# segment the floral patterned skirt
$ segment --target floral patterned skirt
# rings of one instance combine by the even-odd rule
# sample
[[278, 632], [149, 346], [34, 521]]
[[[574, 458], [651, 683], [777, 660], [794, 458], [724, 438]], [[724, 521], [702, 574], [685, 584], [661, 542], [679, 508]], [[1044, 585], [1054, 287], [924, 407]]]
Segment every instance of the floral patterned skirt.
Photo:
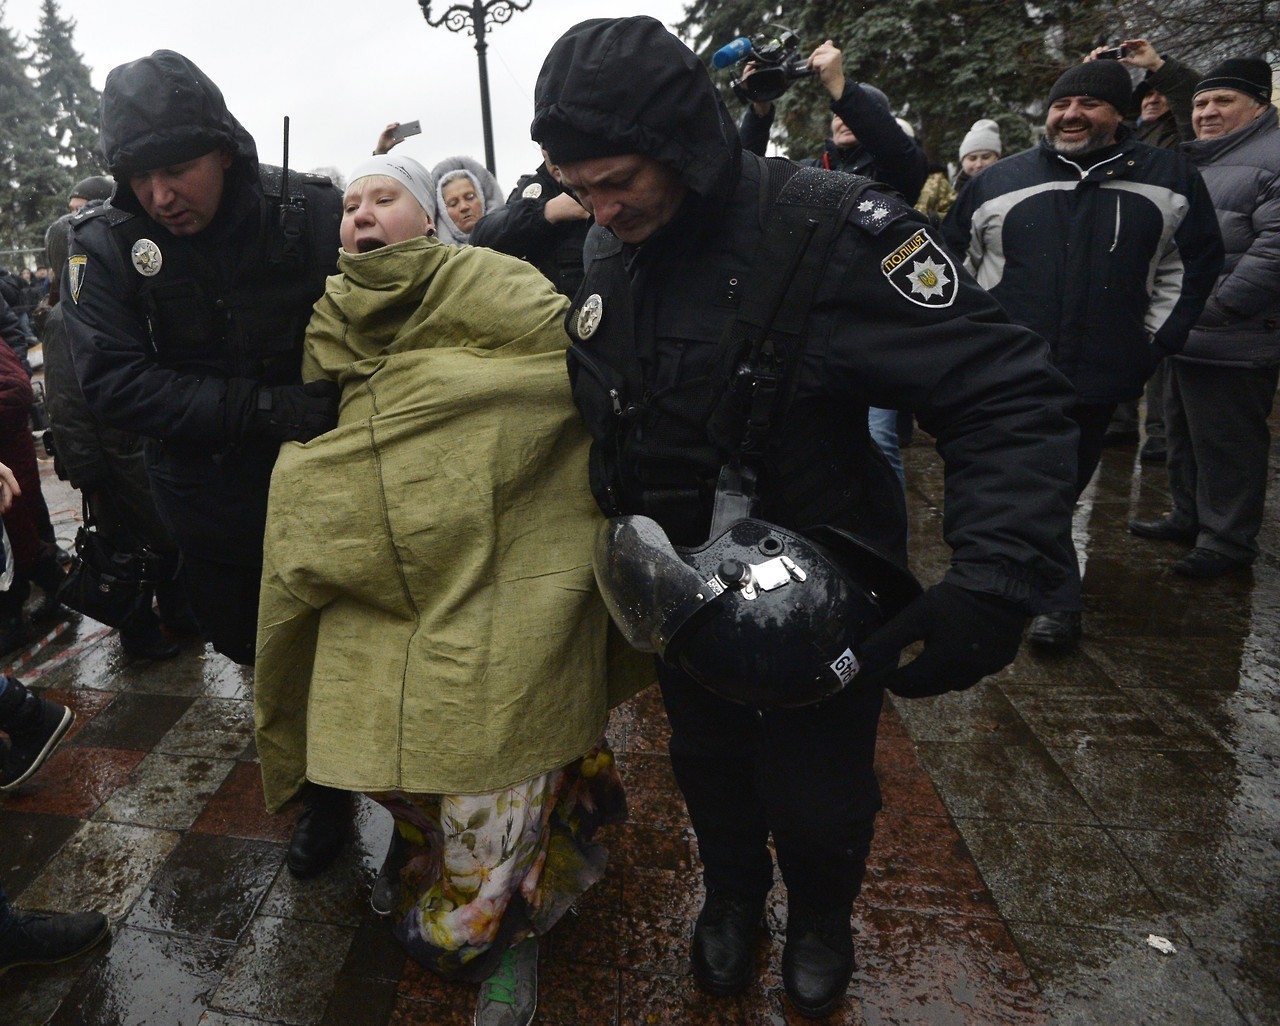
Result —
[[545, 934], [586, 890], [605, 874], [606, 850], [592, 839], [597, 827], [626, 820], [625, 796], [611, 750], [603, 740], [589, 752], [565, 766], [495, 793], [480, 795], [430, 795], [383, 792], [368, 795], [390, 811], [407, 854], [400, 876], [401, 902], [393, 917], [395, 935], [414, 960], [448, 978], [479, 980], [486, 979], [505, 950], [528, 936]]

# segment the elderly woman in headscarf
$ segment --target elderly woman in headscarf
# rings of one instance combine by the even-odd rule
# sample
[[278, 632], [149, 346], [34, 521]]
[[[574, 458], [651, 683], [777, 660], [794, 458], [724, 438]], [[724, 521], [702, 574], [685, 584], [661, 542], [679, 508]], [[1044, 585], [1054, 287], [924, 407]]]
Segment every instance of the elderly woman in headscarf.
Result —
[[470, 234], [476, 223], [485, 215], [504, 206], [505, 200], [496, 180], [490, 171], [472, 158], [465, 156], [452, 156], [441, 161], [431, 170], [436, 184], [435, 200], [438, 213], [436, 229], [441, 241], [455, 245], [467, 245], [470, 240]]
[[356, 168], [345, 194], [338, 270], [315, 309], [305, 341], [303, 380], [331, 379], [342, 389], [338, 426], [308, 443], [285, 443], [271, 479], [255, 681], [257, 739], [268, 806], [278, 810], [307, 780], [368, 795], [393, 813], [396, 839], [382, 877], [393, 882], [383, 910], [412, 958], [447, 977], [482, 981], [476, 1022], [523, 1025], [534, 1015], [537, 940], [604, 871], [605, 852], [591, 837], [597, 827], [626, 815], [620, 777], [603, 737], [608, 709], [650, 681], [652, 674], [613, 631], [593, 577], [591, 551], [600, 519], [587, 482], [588, 436], [575, 411], [565, 370], [565, 301], [532, 265], [485, 248], [444, 246], [431, 235], [430, 175], [412, 159], [378, 155]]

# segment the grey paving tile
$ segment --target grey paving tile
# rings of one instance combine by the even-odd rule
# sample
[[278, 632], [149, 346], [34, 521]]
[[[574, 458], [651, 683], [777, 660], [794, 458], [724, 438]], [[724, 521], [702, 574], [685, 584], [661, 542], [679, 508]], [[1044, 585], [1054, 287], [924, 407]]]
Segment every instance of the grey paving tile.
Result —
[[1225, 990], [1183, 938], [1171, 937], [1177, 953], [1165, 956], [1146, 942], [1147, 932], [1140, 929], [1123, 931], [1013, 922], [1009, 927], [1052, 1012], [1054, 1026], [1097, 1026], [1115, 1024], [1145, 1026], [1248, 1026]]
[[1018, 823], [978, 819], [956, 819], [956, 824], [973, 855], [1002, 916], [1009, 920], [1078, 926], [1115, 927], [1124, 925], [1152, 929], [1168, 929], [1173, 921], [1103, 828], [1081, 825]]
[[195, 1026], [199, 1023], [209, 994], [221, 978], [223, 968], [234, 950], [232, 946], [207, 940], [153, 933], [126, 927], [116, 931], [106, 954], [75, 986], [51, 1021], [50, 1026], [151, 1026], [162, 1023], [166, 1026]]
[[71, 743], [81, 746], [149, 751], [173, 726], [189, 708], [191, 700], [183, 697], [122, 692], [78, 733]]
[[180, 840], [177, 832], [116, 823], [86, 822], [21, 894], [10, 896], [22, 907], [61, 912], [77, 912], [91, 909], [101, 911], [114, 921], [124, 917]]
[[135, 905], [126, 924], [154, 931], [234, 941], [242, 936], [281, 867], [280, 848], [272, 843], [229, 837], [199, 834], [186, 834]]
[[237, 950], [209, 1003], [211, 1010], [302, 1026], [319, 1023], [334, 989], [339, 971], [346, 957], [352, 934], [351, 928], [261, 915], [252, 924], [245, 942]]
[[1004, 689], [1011, 704], [1044, 746], [1050, 749], [1083, 746], [1123, 746], [1133, 748], [1156, 749], [1197, 745], [1198, 738], [1171, 738], [1121, 691], [1066, 687], [1049, 690], [1040, 688], [1011, 686]]
[[950, 813], [958, 818], [983, 818], [1050, 823], [1096, 824], [1098, 819], [1049, 753], [1036, 741], [1021, 745], [1009, 745], [969, 742], [923, 742], [918, 745], [919, 756]]
[[249, 700], [200, 697], [194, 700], [184, 714], [154, 746], [153, 751], [167, 754], [216, 759], [240, 759], [253, 740], [254, 729], [252, 704]]
[[926, 700], [893, 699], [893, 706], [914, 741], [991, 741], [998, 737], [1002, 744], [1023, 744], [1032, 737], [1030, 730], [1004, 695], [1003, 689], [990, 682], [984, 682], [964, 692], [949, 694]]
[[92, 815], [95, 820], [134, 824], [180, 830], [189, 828], [235, 764], [232, 760], [190, 758], [152, 753], [146, 756], [134, 771], [128, 783], [121, 787]]
[[1190, 752], [1100, 747], [1096, 748], [1053, 749], [1052, 753], [1076, 789], [1082, 794], [1102, 823], [1111, 826], [1210, 832], [1222, 828], [1229, 804], [1199, 770]]

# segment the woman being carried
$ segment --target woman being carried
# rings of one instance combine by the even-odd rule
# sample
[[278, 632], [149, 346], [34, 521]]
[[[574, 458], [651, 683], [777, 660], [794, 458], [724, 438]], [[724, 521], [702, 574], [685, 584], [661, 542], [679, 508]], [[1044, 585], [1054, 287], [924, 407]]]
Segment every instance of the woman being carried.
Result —
[[599, 519], [587, 482], [588, 437], [577, 421], [564, 366], [566, 302], [533, 267], [483, 248], [456, 249], [430, 237], [430, 176], [412, 159], [383, 156], [358, 166], [345, 195], [339, 270], [316, 307], [305, 343], [304, 380], [328, 378], [343, 389], [338, 427], [310, 442], [284, 444], [273, 476], [266, 537], [255, 693], [259, 751], [268, 806], [276, 810], [309, 781], [368, 794], [396, 817], [396, 841], [388, 861], [400, 890], [390, 901], [395, 934], [415, 959], [447, 977], [483, 981], [476, 1021], [482, 1026], [528, 1023], [536, 1002], [536, 941], [604, 871], [605, 852], [591, 834], [626, 815], [621, 782], [603, 737], [608, 709], [650, 681], [652, 671], [614, 635], [594, 582], [590, 553]]

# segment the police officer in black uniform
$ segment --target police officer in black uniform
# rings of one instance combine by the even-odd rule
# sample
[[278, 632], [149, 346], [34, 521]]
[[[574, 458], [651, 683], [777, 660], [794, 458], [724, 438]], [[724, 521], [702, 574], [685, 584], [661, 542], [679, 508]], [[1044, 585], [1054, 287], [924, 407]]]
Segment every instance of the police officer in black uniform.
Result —
[[[1064, 410], [1072, 395], [1039, 337], [1015, 325], [957, 265], [923, 217], [889, 193], [870, 190], [851, 200], [813, 286], [801, 348], [777, 390], [787, 393], [758, 458], [758, 495], [763, 518], [794, 531], [836, 528], [905, 563], [905, 507], [902, 490], [867, 430], [868, 405], [912, 409], [936, 440], [946, 468], [945, 537], [955, 552], [948, 574], [875, 631], [856, 654], [863, 670], [835, 697], [800, 708], [756, 708], [727, 701], [665, 661], [657, 669], [672, 733], [670, 755], [698, 838], [707, 896], [695, 928], [691, 957], [696, 980], [711, 993], [730, 994], [749, 984], [772, 863], [766, 842], [772, 836], [789, 900], [782, 978], [793, 1004], [806, 1016], [824, 1016], [840, 1002], [855, 965], [850, 925], [881, 800], [872, 765], [883, 687], [912, 698], [967, 687], [1013, 660], [1026, 616], [1048, 590], [1078, 578], [1070, 540], [1075, 437]], [[593, 434], [592, 487], [605, 514], [649, 516], [676, 545], [695, 546], [709, 539], [716, 489], [729, 455], [725, 437], [710, 431], [725, 386], [726, 325], [782, 268], [760, 265], [775, 183], [797, 169], [743, 152], [733, 124], [697, 57], [653, 18], [589, 20], [571, 29], [551, 48], [537, 83], [532, 133], [596, 221], [587, 244], [586, 279], [568, 315], [575, 400]], [[895, 668], [901, 647], [925, 642], [914, 662]]]
[[[111, 202], [78, 213], [61, 295], [77, 373], [90, 408], [106, 423], [147, 437], [146, 465], [157, 510], [180, 548], [193, 611], [207, 642], [240, 664], [253, 664], [265, 514], [271, 470], [282, 441], [306, 441], [336, 424], [336, 386], [300, 383], [301, 346], [313, 304], [336, 267], [342, 194], [326, 179], [259, 164], [254, 140], [227, 109], [221, 91], [197, 66], [177, 52], [162, 50], [111, 70], [102, 95], [101, 142], [108, 168], [118, 184]], [[339, 849], [351, 815], [348, 793], [311, 787], [286, 860], [295, 875], [308, 876], [327, 866]]]
[[491, 248], [528, 261], [538, 268], [553, 284], [559, 293], [573, 297], [583, 280], [583, 248], [591, 217], [559, 183], [554, 166], [544, 159], [544, 163], [518, 181], [504, 206], [482, 217], [471, 232], [470, 244]]

